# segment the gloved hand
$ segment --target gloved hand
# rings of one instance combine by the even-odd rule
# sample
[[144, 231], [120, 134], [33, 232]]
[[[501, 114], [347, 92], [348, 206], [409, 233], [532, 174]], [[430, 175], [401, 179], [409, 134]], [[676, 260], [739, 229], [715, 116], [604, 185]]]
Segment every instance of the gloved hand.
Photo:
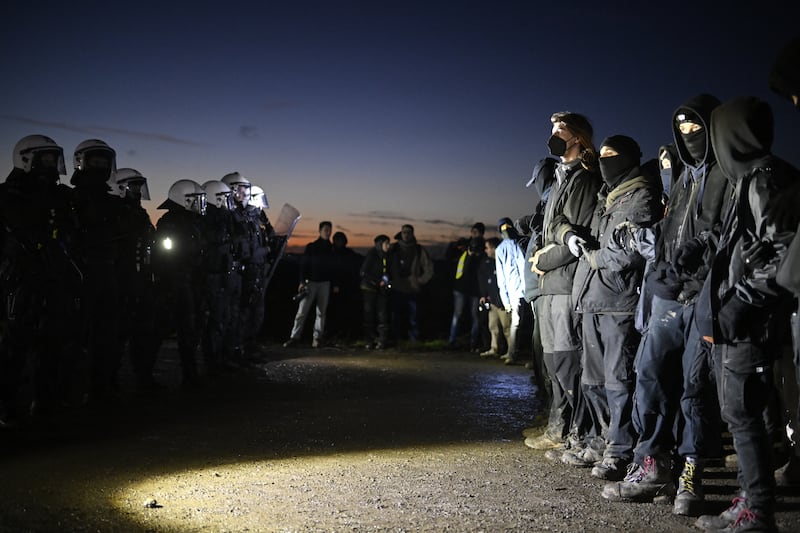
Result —
[[512, 312], [512, 308], [509, 304], [509, 306], [505, 306], [505, 311], [507, 314], [511, 314]]
[[568, 238], [567, 245], [569, 249], [570, 253], [576, 257], [580, 257], [583, 252], [581, 245], [587, 241], [581, 238], [574, 234]]
[[774, 254], [774, 250], [770, 242], [759, 240], [754, 240], [751, 244], [745, 243], [742, 249], [742, 255], [745, 265], [745, 269], [749, 272], [758, 269], [763, 268], [768, 262]]
[[695, 272], [701, 266], [702, 262], [703, 254], [706, 248], [706, 243], [701, 239], [696, 237], [683, 243], [680, 247], [676, 249], [673, 258], [673, 265], [681, 272]]
[[612, 247], [626, 251], [634, 249], [635, 245], [633, 238], [634, 233], [638, 229], [631, 221], [624, 221], [616, 226], [613, 231], [609, 244], [613, 243]]

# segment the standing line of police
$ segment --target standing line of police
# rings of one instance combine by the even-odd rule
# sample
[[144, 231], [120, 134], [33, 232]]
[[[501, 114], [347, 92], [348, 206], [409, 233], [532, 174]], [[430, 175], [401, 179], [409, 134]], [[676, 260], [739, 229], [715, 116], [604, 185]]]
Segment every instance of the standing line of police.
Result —
[[59, 182], [66, 171], [62, 147], [45, 135], [28, 135], [13, 147], [13, 169], [0, 188], [0, 287], [4, 299], [0, 316], [0, 426], [14, 425], [27, 416], [46, 415], [63, 408], [88, 404], [102, 406], [116, 398], [118, 373], [127, 351], [137, 386], [144, 391], [159, 387], [152, 374], [160, 346], [166, 337], [176, 331], [184, 386], [196, 385], [201, 372], [211, 377], [241, 366], [259, 348], [255, 339], [264, 322], [264, 302], [274, 231], [264, 211], [268, 206], [263, 190], [236, 171], [201, 185], [191, 180], [178, 180], [170, 187], [167, 200], [158, 207], [167, 211], [154, 227], [140, 201], [150, 199], [146, 177], [133, 168], [116, 168], [116, 152], [102, 140], [89, 139], [76, 146], [71, 187]]

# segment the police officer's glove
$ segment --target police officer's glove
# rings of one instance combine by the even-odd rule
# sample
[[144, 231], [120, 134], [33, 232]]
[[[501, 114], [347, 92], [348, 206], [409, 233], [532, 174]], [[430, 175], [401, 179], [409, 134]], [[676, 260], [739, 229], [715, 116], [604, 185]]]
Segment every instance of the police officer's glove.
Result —
[[586, 242], [586, 240], [581, 238], [574, 234], [572, 234], [567, 241], [567, 245], [569, 249], [570, 253], [576, 257], [580, 257], [583, 253], [583, 248], [580, 246]]

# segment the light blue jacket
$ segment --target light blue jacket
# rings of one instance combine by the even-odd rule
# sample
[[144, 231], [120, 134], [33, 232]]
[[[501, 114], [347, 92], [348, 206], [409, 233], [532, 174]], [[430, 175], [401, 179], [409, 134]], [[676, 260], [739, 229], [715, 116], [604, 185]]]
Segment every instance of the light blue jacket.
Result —
[[506, 238], [502, 240], [496, 249], [495, 255], [497, 278], [497, 283], [503, 305], [506, 309], [516, 306], [520, 299], [525, 297], [524, 272], [526, 265], [524, 252], [515, 240]]

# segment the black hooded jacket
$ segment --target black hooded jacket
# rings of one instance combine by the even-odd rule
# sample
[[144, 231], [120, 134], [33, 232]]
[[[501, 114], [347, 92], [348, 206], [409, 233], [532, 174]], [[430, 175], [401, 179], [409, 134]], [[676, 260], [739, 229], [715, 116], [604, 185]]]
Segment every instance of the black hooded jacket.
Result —
[[542, 248], [533, 256], [537, 258], [536, 265], [544, 274], [539, 277], [539, 295], [571, 294], [577, 259], [568, 249], [566, 238], [570, 232], [585, 238], [590, 234], [590, 225], [597, 201], [597, 194], [602, 184], [602, 180], [596, 172], [583, 168], [581, 161], [577, 160], [566, 164], [559, 163], [556, 170], [556, 182], [552, 187], [545, 209], [543, 221]]
[[[617, 241], [615, 229], [624, 224], [629, 224], [635, 227], [649, 227], [662, 217], [661, 185], [659, 180], [643, 171], [639, 164], [640, 153], [638, 145], [630, 137], [616, 136], [605, 140], [603, 144], [616, 148], [620, 155], [613, 157], [619, 167], [613, 175], [607, 176], [605, 168], [603, 178], [605, 183], [598, 194], [597, 204], [591, 223], [591, 233], [575, 274], [572, 296], [576, 311], [590, 313], [634, 313], [638, 302], [645, 261], [637, 250]], [[601, 168], [605, 160], [600, 158]]]
[[[776, 284], [775, 274], [783, 254], [777, 253], [764, 264], [755, 266], [746, 264], [743, 249], [757, 240], [787, 244], [794, 236], [796, 227], [779, 227], [767, 221], [766, 212], [777, 196], [800, 180], [800, 174], [795, 168], [770, 153], [773, 133], [772, 113], [767, 103], [752, 97], [745, 97], [726, 102], [712, 113], [712, 141], [721, 168], [734, 187], [734, 199], [726, 213], [717, 253], [697, 304], [696, 319], [700, 334], [719, 344], [772, 346], [785, 340], [788, 329], [785, 324], [791, 303], [791, 295]], [[773, 357], [773, 352], [764, 350], [763, 357]], [[750, 361], [756, 365], [767, 361]]]
[[[711, 113], [719, 104], [719, 100], [711, 95], [702, 94], [691, 99], [677, 109], [673, 116], [673, 133], [676, 150], [684, 168], [671, 187], [664, 219], [659, 225], [659, 238], [657, 243], [655, 268], [648, 278], [648, 283], [654, 293], [665, 299], [676, 300], [683, 303], [693, 303], [708, 272], [714, 254], [715, 244], [721, 230], [721, 220], [726, 207], [732, 197], [732, 187], [717, 163], [711, 140]], [[683, 112], [693, 113], [702, 124], [705, 135], [705, 155], [697, 161], [690, 153], [674, 119]], [[675, 261], [678, 255], [682, 256], [680, 262]]]

